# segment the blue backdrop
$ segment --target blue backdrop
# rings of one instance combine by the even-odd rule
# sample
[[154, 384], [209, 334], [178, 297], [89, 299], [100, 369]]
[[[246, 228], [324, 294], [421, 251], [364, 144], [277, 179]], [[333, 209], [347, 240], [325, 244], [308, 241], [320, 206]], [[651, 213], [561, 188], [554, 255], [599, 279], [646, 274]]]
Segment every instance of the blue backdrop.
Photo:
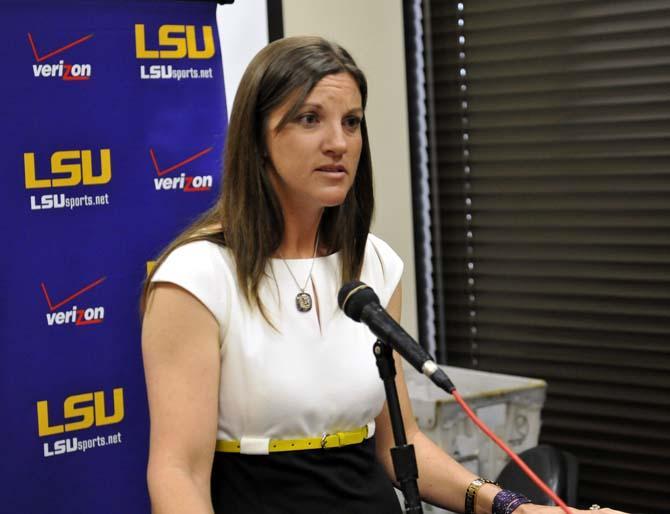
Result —
[[2, 124], [0, 198], [3, 237], [10, 250], [2, 255], [0, 278], [3, 294], [0, 312], [0, 397], [4, 410], [2, 428], [4, 454], [0, 465], [1, 511], [27, 513], [149, 513], [145, 476], [148, 436], [147, 404], [141, 358], [138, 300], [147, 264], [174, 235], [214, 201], [220, 181], [227, 116], [214, 2], [94, 1], [30, 1], [0, 2], [3, 25], [1, 49], [5, 72], [0, 84]]

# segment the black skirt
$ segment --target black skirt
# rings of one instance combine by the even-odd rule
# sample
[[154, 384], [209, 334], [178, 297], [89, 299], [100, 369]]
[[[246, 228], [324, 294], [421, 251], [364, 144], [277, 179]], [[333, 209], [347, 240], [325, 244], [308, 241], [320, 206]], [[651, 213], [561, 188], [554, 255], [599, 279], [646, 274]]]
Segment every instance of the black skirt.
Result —
[[392, 484], [375, 457], [375, 437], [358, 444], [331, 449], [273, 453], [269, 455], [248, 455], [216, 452], [214, 460], [212, 475], [212, 497], [215, 514], [398, 514], [402, 512]]

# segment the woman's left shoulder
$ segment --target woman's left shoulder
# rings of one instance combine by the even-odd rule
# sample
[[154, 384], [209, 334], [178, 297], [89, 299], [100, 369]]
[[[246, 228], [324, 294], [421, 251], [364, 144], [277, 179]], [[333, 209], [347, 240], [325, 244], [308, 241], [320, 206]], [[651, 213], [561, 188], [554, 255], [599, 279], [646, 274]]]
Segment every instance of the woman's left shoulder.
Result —
[[388, 301], [400, 282], [404, 266], [403, 261], [393, 248], [384, 240], [369, 232], [366, 247], [364, 265], [361, 279], [375, 289], [380, 297], [382, 305], [386, 305]]
[[385, 241], [379, 237], [369, 232], [366, 247], [366, 257], [371, 256], [376, 256], [382, 265], [391, 266], [403, 266], [403, 261], [394, 249]]

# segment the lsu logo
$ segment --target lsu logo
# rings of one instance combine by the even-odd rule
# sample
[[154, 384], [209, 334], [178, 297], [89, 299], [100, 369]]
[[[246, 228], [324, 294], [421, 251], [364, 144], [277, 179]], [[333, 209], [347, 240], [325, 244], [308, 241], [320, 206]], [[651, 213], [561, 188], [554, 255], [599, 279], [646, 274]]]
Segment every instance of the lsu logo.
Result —
[[36, 405], [37, 409], [38, 433], [40, 437], [87, 429], [96, 426], [102, 426], [120, 423], [124, 418], [124, 405], [123, 388], [114, 388], [113, 393], [113, 410], [108, 414], [105, 399], [105, 391], [100, 391], [78, 394], [67, 397], [64, 401], [62, 423], [51, 424], [50, 413], [50, 405], [48, 401], [38, 401]]
[[158, 30], [158, 49], [147, 49], [145, 24], [135, 24], [135, 31], [136, 59], [180, 59], [184, 58], [197, 59], [208, 59], [215, 55], [215, 45], [212, 26], [207, 25], [201, 27], [203, 48], [198, 48], [198, 37], [195, 25], [161, 25]]
[[34, 152], [24, 152], [24, 172], [26, 189], [69, 187], [77, 186], [81, 184], [89, 186], [106, 184], [110, 182], [112, 174], [111, 161], [111, 152], [109, 148], [100, 150], [100, 170], [93, 170], [92, 150], [68, 150], [58, 151], [52, 154], [50, 159], [51, 169], [48, 175], [39, 177], [36, 168]]

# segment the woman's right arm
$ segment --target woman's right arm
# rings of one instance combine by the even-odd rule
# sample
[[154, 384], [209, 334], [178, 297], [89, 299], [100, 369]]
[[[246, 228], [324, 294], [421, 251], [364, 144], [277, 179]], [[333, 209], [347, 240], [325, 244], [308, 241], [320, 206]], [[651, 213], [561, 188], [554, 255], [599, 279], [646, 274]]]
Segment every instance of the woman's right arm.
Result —
[[147, 477], [153, 514], [187, 513], [192, 514], [212, 514], [210, 478], [216, 441], [220, 363], [218, 338], [219, 328], [214, 316], [202, 303], [181, 287], [168, 283], [157, 283], [153, 288], [148, 299], [142, 330], [142, 348], [151, 422], [149, 459]]

